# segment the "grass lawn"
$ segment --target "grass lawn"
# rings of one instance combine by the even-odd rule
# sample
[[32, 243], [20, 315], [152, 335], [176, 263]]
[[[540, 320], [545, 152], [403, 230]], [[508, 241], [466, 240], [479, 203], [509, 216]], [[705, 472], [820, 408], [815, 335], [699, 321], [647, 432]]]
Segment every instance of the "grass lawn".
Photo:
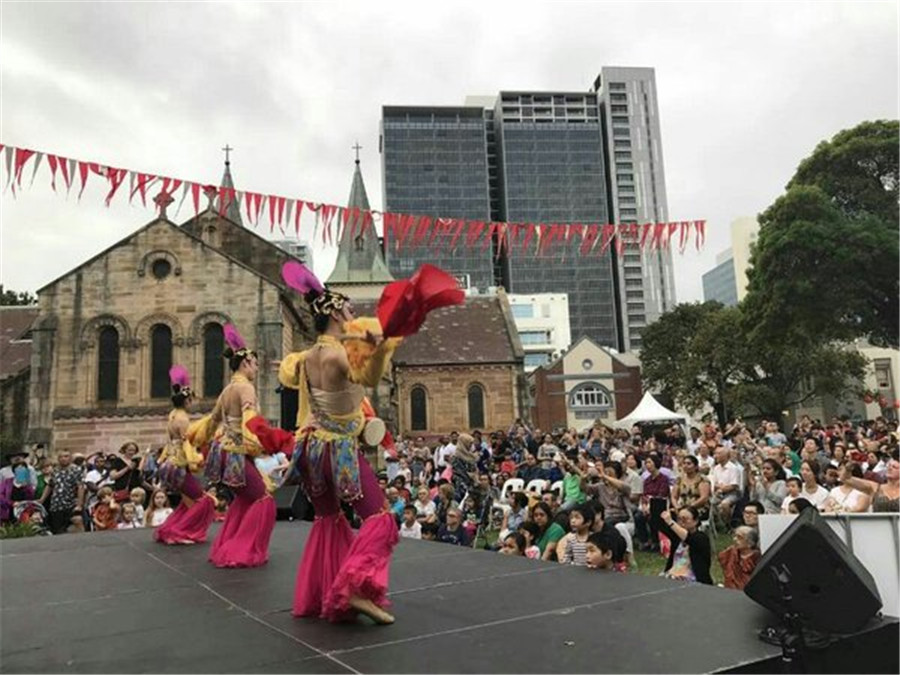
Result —
[[[629, 570], [633, 573], [644, 574], [650, 576], [657, 576], [664, 571], [665, 565], [667, 560], [659, 554], [639, 551], [635, 551], [635, 556], [637, 568]], [[712, 560], [711, 573], [714, 583], [719, 584], [723, 583], [723, 573], [716, 554], [733, 544], [731, 534], [720, 532], [714, 543], [714, 549], [712, 553]], [[484, 548], [485, 542], [492, 544], [496, 541], [499, 533], [495, 530], [484, 533], [478, 540], [475, 548]]]

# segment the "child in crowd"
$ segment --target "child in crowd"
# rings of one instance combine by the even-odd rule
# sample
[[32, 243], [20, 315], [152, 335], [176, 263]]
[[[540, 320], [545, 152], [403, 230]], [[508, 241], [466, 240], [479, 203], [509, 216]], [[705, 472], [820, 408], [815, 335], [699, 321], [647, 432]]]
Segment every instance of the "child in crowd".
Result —
[[586, 549], [586, 566], [591, 569], [607, 571], [627, 572], [627, 564], [621, 554], [621, 549], [618, 543], [608, 533], [594, 532], [588, 538]]
[[534, 543], [540, 535], [539, 527], [533, 521], [525, 521], [519, 525], [517, 532], [523, 535], [526, 541], [526, 545], [524, 551], [524, 555], [530, 559], [540, 559], [541, 556], [539, 547]]
[[142, 524], [144, 522], [145, 510], [144, 505], [146, 498], [146, 491], [140, 487], [135, 487], [130, 494], [130, 501], [133, 506], [134, 504], [135, 512], [135, 516], [137, 521]]
[[119, 506], [115, 501], [113, 495], [112, 487], [106, 486], [99, 489], [97, 496], [98, 500], [93, 509], [91, 514], [95, 531], [115, 529], [117, 525]]
[[782, 502], [781, 509], [782, 514], [786, 514], [790, 513], [789, 506], [792, 502], [801, 497], [802, 482], [799, 477], [791, 477], [786, 480], [786, 484], [788, 493]]
[[142, 521], [137, 518], [137, 510], [135, 505], [131, 501], [124, 503], [121, 507], [121, 511], [120, 520], [117, 526], [117, 529], [134, 529], [143, 527]]
[[411, 505], [406, 505], [403, 510], [403, 519], [400, 528], [400, 536], [404, 538], [417, 539], [422, 539], [422, 524], [417, 519], [417, 510], [415, 506]]
[[591, 528], [594, 518], [593, 509], [587, 504], [576, 504], [570, 509], [569, 520], [570, 532], [561, 539], [558, 545], [557, 554], [560, 563], [578, 566], [583, 566], [587, 564], [586, 557], [586, 550]]
[[438, 522], [427, 522], [422, 524], [421, 530], [422, 540], [431, 541], [436, 541], [439, 528]]
[[206, 492], [216, 501], [216, 510], [214, 522], [221, 522], [225, 520], [228, 504], [227, 500], [223, 494], [219, 494], [216, 486], [211, 486]]
[[150, 506], [145, 515], [145, 525], [148, 527], [158, 527], [163, 524], [168, 517], [172, 512], [169, 502], [168, 496], [165, 491], [158, 489], [153, 492]]
[[521, 533], [517, 532], [508, 535], [503, 541], [503, 545], [499, 552], [500, 553], [505, 555], [520, 556], [524, 557], [527, 546], [526, 538]]

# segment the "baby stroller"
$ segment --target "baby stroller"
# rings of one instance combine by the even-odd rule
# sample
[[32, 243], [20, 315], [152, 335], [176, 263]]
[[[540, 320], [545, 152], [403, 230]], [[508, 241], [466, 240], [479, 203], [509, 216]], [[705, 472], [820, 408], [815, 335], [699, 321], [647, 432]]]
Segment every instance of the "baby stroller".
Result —
[[49, 535], [51, 534], [47, 526], [47, 519], [48, 515], [46, 509], [40, 502], [34, 501], [24, 501], [16, 504], [13, 508], [13, 517], [15, 521], [21, 524], [30, 524], [37, 529], [36, 535]]

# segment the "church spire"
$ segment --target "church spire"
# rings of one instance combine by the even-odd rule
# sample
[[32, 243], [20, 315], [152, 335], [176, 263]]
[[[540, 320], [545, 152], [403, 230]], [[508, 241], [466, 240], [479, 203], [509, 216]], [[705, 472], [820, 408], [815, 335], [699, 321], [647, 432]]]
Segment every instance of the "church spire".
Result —
[[[348, 284], [383, 285], [395, 280], [388, 269], [373, 225], [370, 222], [364, 233], [360, 232], [362, 224], [362, 215], [354, 228], [350, 223], [347, 235], [341, 237], [337, 261], [327, 283], [332, 284]], [[371, 210], [360, 167], [359, 152], [362, 146], [357, 143], [352, 147], [356, 152], [355, 167], [347, 206], [351, 209], [359, 208], [360, 212]]]
[[[234, 189], [230, 168], [230, 154], [234, 149], [227, 144], [222, 150], [225, 154], [225, 167], [221, 183], [221, 187]], [[240, 202], [236, 199], [229, 199], [225, 212], [225, 216], [233, 222], [239, 225], [243, 225], [240, 213]]]

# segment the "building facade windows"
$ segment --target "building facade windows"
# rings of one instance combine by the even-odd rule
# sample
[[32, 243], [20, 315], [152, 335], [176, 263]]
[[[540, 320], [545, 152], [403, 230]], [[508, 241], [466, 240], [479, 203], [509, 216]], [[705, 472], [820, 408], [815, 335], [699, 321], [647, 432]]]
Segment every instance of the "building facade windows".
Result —
[[118, 398], [119, 358], [119, 335], [117, 329], [111, 326], [105, 326], [99, 331], [98, 346], [98, 401], [116, 402]]
[[485, 427], [484, 402], [484, 390], [479, 384], [471, 384], [468, 389], [467, 396], [469, 429], [479, 429]]
[[410, 426], [412, 431], [422, 431], [427, 429], [427, 393], [423, 386], [415, 386], [410, 393]]
[[207, 323], [203, 331], [203, 360], [204, 364], [203, 373], [203, 396], [209, 398], [218, 396], [224, 387], [225, 363], [223, 358], [224, 346], [224, 338], [223, 327], [217, 323]]
[[170, 395], [169, 371], [172, 365], [172, 332], [170, 327], [164, 324], [156, 324], [151, 329], [151, 389], [150, 394], [151, 398], [164, 398]]
[[598, 383], [594, 382], [585, 382], [571, 391], [569, 398], [569, 405], [575, 409], [608, 409], [612, 406], [610, 397], [608, 391]]

